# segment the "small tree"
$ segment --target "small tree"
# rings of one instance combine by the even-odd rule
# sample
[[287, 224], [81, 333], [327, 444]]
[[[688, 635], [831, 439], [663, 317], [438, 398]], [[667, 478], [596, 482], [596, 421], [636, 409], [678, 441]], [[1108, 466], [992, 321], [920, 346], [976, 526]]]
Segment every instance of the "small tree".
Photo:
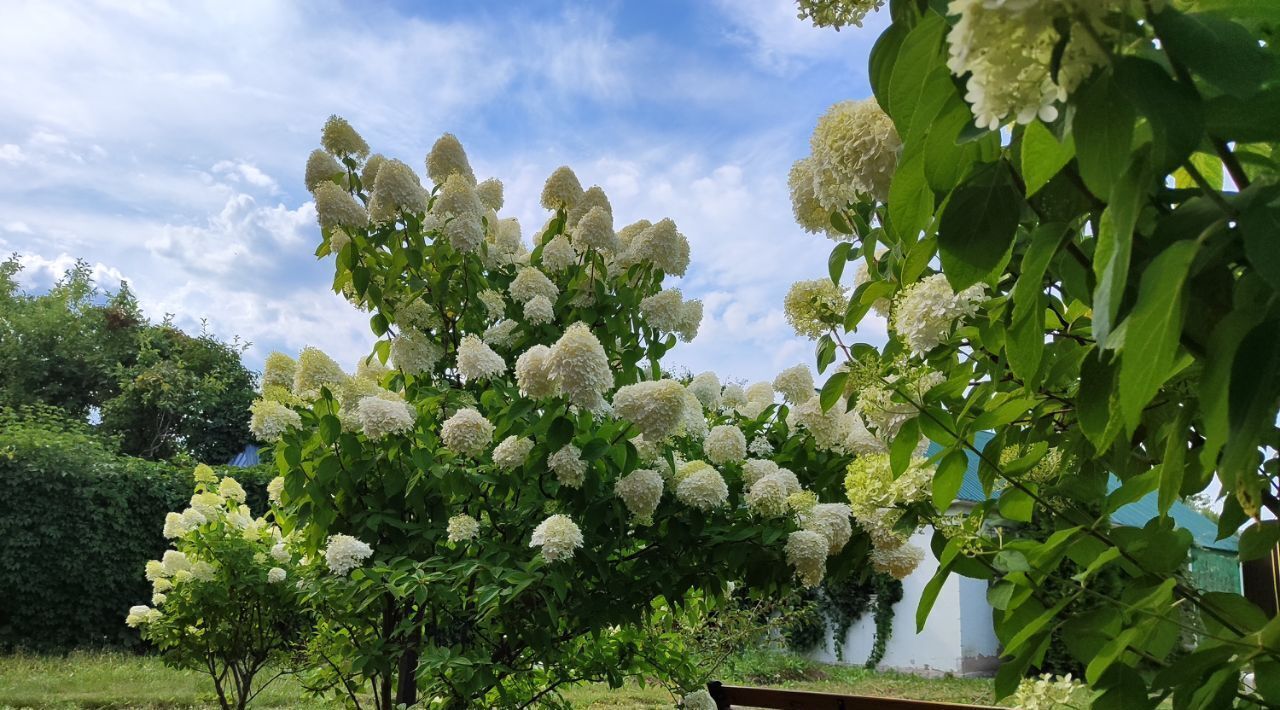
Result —
[[584, 190], [568, 167], [548, 178], [541, 200], [551, 216], [528, 250], [515, 219], [498, 219], [503, 189], [497, 180], [478, 181], [454, 136], [441, 137], [426, 160], [431, 190], [402, 162], [374, 154], [344, 120], [331, 118], [306, 170], [323, 233], [316, 255], [333, 257], [335, 289], [369, 312], [376, 353], [351, 377], [319, 351], [304, 350], [297, 362], [275, 355], [264, 377], [264, 399], [254, 405], [254, 431], [274, 444], [275, 461], [284, 475], [285, 526], [329, 573], [307, 591], [322, 617], [319, 647], [339, 689], [369, 688], [381, 708], [431, 695], [447, 706], [526, 706], [554, 701], [557, 687], [590, 679], [619, 684], [630, 674], [671, 675], [644, 652], [643, 624], [658, 597], [677, 607], [691, 594], [723, 596], [728, 581], [740, 580], [759, 593], [820, 581], [827, 567], [861, 563], [866, 539], [852, 545], [848, 506], [834, 502], [847, 458], [841, 419], [823, 414], [807, 367], [792, 368], [774, 381], [788, 404], [776, 404], [774, 385], [725, 386], [710, 372], [685, 385], [662, 376], [661, 360], [677, 343], [695, 337], [703, 307], [662, 284], [665, 276], [685, 274], [690, 246], [671, 221], [642, 221], [615, 231], [610, 203], [598, 186]]
[[[181, 512], [171, 512], [165, 520], [165, 536], [173, 539], [176, 547], [146, 565], [146, 576], [153, 584], [152, 606], [140, 605], [129, 610], [127, 624], [141, 628], [143, 637], [162, 650], [166, 664], [209, 673], [221, 708], [243, 708], [264, 688], [288, 670], [310, 624], [300, 600], [297, 559], [278, 528], [265, 517], [254, 518], [245, 504], [245, 492], [231, 476], [218, 479], [212, 469], [203, 465], [196, 468], [196, 484], [190, 507]], [[263, 669], [275, 673], [268, 681], [256, 682]], [[279, 494], [278, 481], [271, 486], [273, 497]]]

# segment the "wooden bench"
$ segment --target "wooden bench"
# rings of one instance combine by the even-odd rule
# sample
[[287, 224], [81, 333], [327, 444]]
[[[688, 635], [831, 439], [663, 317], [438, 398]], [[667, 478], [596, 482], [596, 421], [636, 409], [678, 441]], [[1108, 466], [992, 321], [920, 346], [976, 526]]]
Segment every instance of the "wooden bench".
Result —
[[725, 685], [718, 681], [710, 681], [707, 687], [719, 710], [729, 710], [733, 708], [764, 708], [772, 710], [975, 710], [998, 710], [990, 706], [977, 706], [914, 700], [836, 694], [808, 691], [759, 688]]

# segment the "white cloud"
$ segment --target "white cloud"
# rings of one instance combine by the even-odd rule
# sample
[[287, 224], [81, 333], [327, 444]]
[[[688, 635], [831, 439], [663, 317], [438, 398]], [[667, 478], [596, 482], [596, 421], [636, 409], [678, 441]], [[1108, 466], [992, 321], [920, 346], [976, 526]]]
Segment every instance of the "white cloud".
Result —
[[888, 22], [887, 10], [870, 15], [862, 28], [850, 27], [837, 32], [829, 28], [817, 28], [807, 21], [798, 20], [795, 0], [716, 0], [716, 4], [732, 27], [725, 35], [730, 41], [744, 48], [755, 63], [768, 71], [786, 75], [794, 74], [807, 64], [818, 61], [836, 61], [852, 65], [857, 61], [862, 69], [867, 52]]
[[24, 161], [26, 157], [21, 147], [18, 145], [10, 143], [0, 144], [0, 161], [3, 161], [16, 164]]

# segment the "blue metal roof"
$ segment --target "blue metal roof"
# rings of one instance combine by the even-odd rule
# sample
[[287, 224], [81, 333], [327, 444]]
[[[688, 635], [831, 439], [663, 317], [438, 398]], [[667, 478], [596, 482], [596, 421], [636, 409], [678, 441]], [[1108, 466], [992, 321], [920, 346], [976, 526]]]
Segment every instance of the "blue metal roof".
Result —
[[[1221, 540], [1217, 539], [1217, 524], [1178, 499], [1171, 507], [1169, 513], [1176, 526], [1188, 530], [1192, 535], [1196, 545], [1203, 548], [1235, 553], [1238, 549], [1238, 538], [1234, 535]], [[1112, 525], [1142, 528], [1149, 521], [1158, 516], [1158, 493], [1152, 492], [1137, 501], [1124, 505], [1111, 514]], [[972, 451], [966, 450], [968, 466], [956, 499], [971, 502], [981, 502], [987, 499], [978, 475], [979, 457]], [[995, 434], [989, 432], [978, 432], [974, 438], [974, 446], [981, 451]], [[1122, 485], [1114, 475], [1108, 480], [1108, 494]], [[931, 441], [926, 454], [932, 456], [943, 448]]]
[[244, 468], [255, 466], [261, 462], [259, 453], [260, 447], [251, 443], [246, 445], [245, 450], [235, 456], [228, 464], [230, 466]]

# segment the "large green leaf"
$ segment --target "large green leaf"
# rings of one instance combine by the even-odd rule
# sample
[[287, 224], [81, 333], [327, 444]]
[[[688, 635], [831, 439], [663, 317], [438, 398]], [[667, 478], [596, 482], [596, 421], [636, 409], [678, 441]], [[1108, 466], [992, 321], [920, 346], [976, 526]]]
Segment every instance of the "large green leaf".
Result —
[[1152, 160], [1155, 171], [1166, 174], [1185, 161], [1202, 141], [1204, 127], [1203, 106], [1194, 88], [1176, 81], [1154, 61], [1126, 56], [1115, 64], [1115, 81], [1120, 90], [1131, 99], [1151, 126], [1153, 134]]
[[889, 231], [900, 241], [911, 243], [915, 241], [918, 234], [927, 227], [932, 218], [935, 206], [933, 192], [928, 186], [923, 170], [924, 161], [922, 152], [913, 152], [900, 162], [891, 181], [888, 205], [889, 219], [888, 223]]
[[935, 508], [941, 512], [947, 511], [961, 487], [968, 464], [968, 458], [962, 450], [954, 449], [946, 454], [938, 465], [933, 479], [932, 490], [932, 497]]
[[1104, 73], [1082, 87], [1076, 95], [1076, 110], [1072, 124], [1077, 160], [1081, 177], [1094, 195], [1104, 199], [1111, 193], [1114, 184], [1129, 163], [1136, 114], [1133, 106], [1118, 88], [1110, 75]]
[[1160, 253], [1144, 271], [1136, 304], [1129, 316], [1119, 375], [1120, 407], [1130, 432], [1135, 429], [1147, 405], [1170, 375], [1181, 337], [1184, 308], [1183, 289], [1192, 262], [1199, 248], [1198, 241], [1178, 241]]
[[1020, 153], [1021, 170], [1027, 197], [1033, 196], [1067, 165], [1075, 154], [1074, 140], [1069, 135], [1065, 142], [1059, 142], [1048, 129], [1038, 119], [1028, 125], [1023, 134]]
[[1094, 311], [1093, 330], [1096, 341], [1105, 345], [1111, 333], [1126, 288], [1132, 250], [1133, 231], [1146, 196], [1150, 175], [1148, 163], [1140, 157], [1130, 165], [1116, 185], [1109, 204], [1102, 214], [1093, 265], [1097, 283], [1094, 294]]
[[943, 38], [947, 25], [942, 17], [934, 13], [929, 13], [904, 37], [893, 61], [889, 82], [888, 105], [883, 107], [893, 120], [900, 135], [908, 135], [916, 107], [926, 96], [924, 88], [933, 69], [943, 62], [944, 52]]
[[1280, 244], [1276, 244], [1280, 237], [1280, 189], [1268, 185], [1257, 198], [1252, 200], [1240, 215], [1240, 226], [1243, 233], [1245, 251], [1250, 263], [1275, 291], [1280, 293]]
[[1224, 450], [1220, 469], [1227, 480], [1235, 480], [1242, 474], [1253, 476], [1254, 462], [1258, 455], [1258, 447], [1263, 433], [1274, 427], [1276, 418], [1276, 405], [1280, 397], [1280, 317], [1273, 316], [1254, 327], [1241, 341], [1232, 366], [1228, 411], [1230, 427], [1230, 436]]
[[1108, 352], [1097, 349], [1082, 361], [1080, 376], [1080, 387], [1076, 402], [1077, 408], [1077, 417], [1081, 430], [1099, 453], [1106, 450], [1120, 429], [1120, 417], [1112, 415], [1116, 409], [1116, 384], [1118, 369]]
[[1044, 224], [1032, 233], [1030, 243], [1021, 263], [1020, 274], [1012, 292], [1011, 322], [1005, 345], [1011, 371], [1031, 387], [1035, 386], [1037, 373], [1045, 347], [1043, 278], [1050, 261], [1070, 232], [1065, 224]]
[[1167, 8], [1162, 12], [1153, 16], [1151, 21], [1169, 55], [1214, 86], [1229, 94], [1244, 98], [1251, 96], [1265, 82], [1275, 77], [1275, 60], [1246, 28], [1224, 17], [1212, 14], [1188, 14]]
[[1014, 186], [1004, 162], [995, 162], [979, 168], [972, 177], [953, 191], [941, 216], [938, 237], [943, 272], [954, 289], [960, 290], [987, 279], [1005, 264], [1010, 252], [1022, 208], [1021, 196]]

